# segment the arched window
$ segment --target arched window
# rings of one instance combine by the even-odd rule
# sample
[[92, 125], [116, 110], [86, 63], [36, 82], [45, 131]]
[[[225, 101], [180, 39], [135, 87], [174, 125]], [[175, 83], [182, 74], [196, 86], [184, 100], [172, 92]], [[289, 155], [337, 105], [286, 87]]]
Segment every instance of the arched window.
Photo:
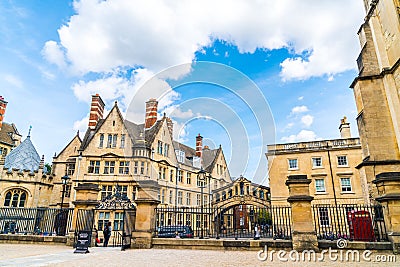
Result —
[[6, 193], [4, 204], [5, 207], [24, 207], [27, 198], [27, 194], [25, 191], [18, 189], [14, 189], [9, 191]]

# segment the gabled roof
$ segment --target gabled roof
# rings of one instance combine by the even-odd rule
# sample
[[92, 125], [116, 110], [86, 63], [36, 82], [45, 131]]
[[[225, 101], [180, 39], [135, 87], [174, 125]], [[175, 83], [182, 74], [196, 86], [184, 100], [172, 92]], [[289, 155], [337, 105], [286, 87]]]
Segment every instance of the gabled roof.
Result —
[[75, 139], [79, 139], [78, 140], [82, 145], [82, 140], [79, 135], [79, 131], [77, 131], [77, 133], [71, 141], [64, 147], [60, 153], [57, 154], [59, 155], [54, 156], [54, 158], [58, 158], [70, 145]]
[[0, 142], [11, 146], [14, 146], [15, 141], [13, 140], [12, 136], [13, 134], [21, 136], [18, 131], [16, 127], [13, 123], [11, 124], [10, 124], [3, 122], [2, 127], [0, 131]]
[[24, 141], [7, 155], [5, 159], [5, 163], [4, 168], [11, 169], [28, 170], [32, 172], [38, 170], [40, 162], [40, 157], [32, 143], [29, 135]]
[[203, 149], [202, 152], [203, 165], [205, 166], [205, 170], [208, 172], [211, 172], [214, 166], [220, 152], [221, 148], [217, 148], [219, 149], [212, 149], [214, 150], [208, 149]]
[[[112, 112], [115, 107], [118, 113], [121, 118], [126, 129], [134, 145], [138, 141], [143, 140], [143, 135], [141, 136], [142, 133], [144, 133], [144, 139], [147, 146], [150, 146], [154, 141], [164, 122], [168, 118], [164, 116], [162, 119], [156, 121], [152, 127], [148, 129], [144, 129], [144, 124], [137, 124], [128, 120], [124, 120], [116, 103], [105, 119], [100, 119], [96, 126], [94, 130], [88, 128], [82, 141], [81, 146], [79, 150], [83, 151], [87, 147], [94, 136], [99, 130], [105, 121]], [[203, 151], [203, 157], [202, 162], [203, 168], [207, 171], [211, 171], [213, 168], [217, 157], [222, 151], [222, 147], [212, 150], [207, 149]], [[196, 156], [196, 150], [188, 146], [173, 140], [173, 144], [174, 150], [180, 150], [185, 152], [185, 165], [192, 166], [193, 162], [192, 158]]]

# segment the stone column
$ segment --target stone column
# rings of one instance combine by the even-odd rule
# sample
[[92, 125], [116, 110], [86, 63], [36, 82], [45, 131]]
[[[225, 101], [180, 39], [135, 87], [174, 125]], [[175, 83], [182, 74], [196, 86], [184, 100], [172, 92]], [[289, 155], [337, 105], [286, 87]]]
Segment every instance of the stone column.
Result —
[[378, 174], [373, 182], [376, 185], [379, 196], [375, 199], [382, 204], [383, 208], [385, 223], [389, 240], [391, 241], [393, 250], [396, 253], [400, 253], [400, 172], [387, 172]]
[[312, 180], [307, 179], [307, 175], [290, 175], [286, 181], [289, 191], [289, 196], [287, 200], [291, 204], [292, 224], [292, 239], [293, 249], [298, 251], [309, 250], [313, 250], [318, 251], [318, 242], [314, 227], [312, 214], [311, 203], [313, 198], [309, 193], [309, 185]]
[[134, 202], [137, 204], [136, 208], [135, 229], [132, 235], [132, 241], [131, 248], [137, 248], [148, 249], [152, 247], [152, 240], [153, 234], [155, 227], [155, 209], [160, 202], [157, 198], [159, 191], [159, 186], [156, 181], [148, 180], [143, 181], [139, 181], [139, 188], [137, 198]]
[[[101, 189], [99, 188], [97, 184], [89, 183], [82, 183], [75, 187], [76, 193], [76, 200], [72, 202], [74, 206], [74, 210], [72, 224], [68, 237], [67, 242], [67, 246], [72, 246], [74, 241], [75, 231], [77, 228], [77, 219], [79, 210], [86, 210], [89, 217], [90, 212], [95, 208], [98, 203], [98, 193]], [[94, 224], [94, 215], [92, 212], [93, 218], [88, 217], [87, 220], [91, 220], [92, 218]], [[92, 239], [92, 247], [94, 244], [94, 239]]]

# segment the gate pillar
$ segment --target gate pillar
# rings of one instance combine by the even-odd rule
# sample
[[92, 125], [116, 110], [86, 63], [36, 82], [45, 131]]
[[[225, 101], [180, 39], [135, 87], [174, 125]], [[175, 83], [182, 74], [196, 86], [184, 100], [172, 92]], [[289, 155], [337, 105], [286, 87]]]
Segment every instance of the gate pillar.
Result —
[[388, 238], [392, 244], [392, 248], [395, 253], [400, 253], [400, 172], [387, 172], [376, 175], [376, 179], [371, 181], [376, 185], [379, 197], [376, 197], [376, 200], [382, 204], [385, 222], [387, 228], [387, 232]]
[[307, 175], [290, 175], [286, 181], [286, 184], [289, 190], [289, 196], [287, 200], [291, 206], [292, 220], [293, 224], [292, 231], [292, 239], [293, 249], [298, 251], [311, 250], [318, 251], [318, 243], [313, 221], [311, 205], [312, 197], [309, 192], [309, 185], [312, 180], [307, 179]]
[[157, 197], [159, 190], [159, 186], [157, 182], [150, 180], [144, 181], [139, 181], [139, 189], [136, 201], [134, 202], [137, 204], [136, 208], [135, 229], [132, 233], [132, 239], [131, 248], [137, 248], [148, 249], [152, 247], [152, 241], [153, 233], [155, 226], [155, 209], [160, 202]]
[[[77, 230], [77, 225], [79, 210], [93, 211], [95, 207], [98, 203], [98, 193], [101, 189], [99, 188], [97, 184], [89, 183], [82, 183], [73, 188], [76, 190], [76, 200], [72, 202], [74, 206], [74, 210], [71, 228], [68, 235], [67, 244], [69, 246], [73, 246], [74, 244], [75, 231]], [[92, 222], [85, 225], [93, 225], [93, 218], [89, 218]], [[86, 229], [89, 230], [94, 230], [92, 229]], [[92, 242], [94, 242], [93, 240], [92, 238]]]

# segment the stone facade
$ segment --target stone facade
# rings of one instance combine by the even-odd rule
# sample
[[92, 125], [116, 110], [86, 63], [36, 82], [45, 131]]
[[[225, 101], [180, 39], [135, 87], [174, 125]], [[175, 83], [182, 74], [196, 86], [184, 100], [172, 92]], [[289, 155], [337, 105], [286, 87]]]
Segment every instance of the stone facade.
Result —
[[53, 175], [49, 174], [47, 170], [44, 166], [44, 157], [40, 158], [30, 139], [30, 135], [18, 146], [8, 154], [4, 160], [0, 162], [0, 207], [48, 207], [50, 202], [50, 197], [53, 190]]
[[10, 124], [5, 122], [4, 119], [8, 102], [4, 100], [4, 99], [1, 95], [0, 98], [0, 162], [2, 161], [11, 150], [19, 145], [21, 141], [21, 136], [16, 127], [13, 123]]
[[212, 206], [222, 208], [231, 207], [235, 205], [240, 205], [240, 203], [244, 203], [261, 207], [270, 206], [270, 191], [269, 187], [257, 184], [250, 181], [241, 175], [240, 177], [235, 180], [231, 183], [225, 186], [215, 190], [213, 190], [213, 197]]
[[335, 199], [338, 204], [359, 204], [368, 202], [368, 188], [366, 182], [362, 180], [356, 167], [361, 162], [361, 146], [359, 138], [351, 138], [349, 124], [345, 118], [341, 120], [340, 129], [342, 138], [338, 139], [293, 143], [268, 145], [266, 155], [268, 160], [271, 195], [271, 205], [287, 205], [287, 199], [290, 193], [284, 183], [289, 175], [306, 175], [311, 179], [310, 190], [310, 195], [314, 197], [313, 204], [335, 204]]
[[[149, 118], [144, 118], [146, 124], [136, 124], [123, 118], [116, 101], [106, 118], [102, 118], [103, 102], [98, 94], [92, 97], [90, 124], [82, 141], [77, 134], [71, 141], [53, 160], [54, 187], [50, 205], [55, 207], [60, 205], [61, 193], [62, 188], [61, 177], [67, 174], [71, 179], [64, 202], [71, 206], [75, 198], [73, 188], [79, 183], [93, 183], [98, 185], [101, 191], [97, 194], [99, 201], [110, 195], [115, 193], [115, 189], [118, 184], [122, 194], [133, 200], [137, 200], [141, 181], [155, 181], [160, 188], [154, 198], [159, 202], [159, 206], [176, 206], [187, 207], [198, 206], [201, 201], [200, 187], [196, 176], [202, 167], [209, 177], [204, 194], [204, 204], [210, 203], [212, 198], [212, 191], [230, 183], [231, 179], [224, 155], [221, 147], [214, 149], [202, 148], [201, 157], [196, 156], [196, 150], [174, 140], [172, 134], [172, 121], [164, 115], [161, 119], [154, 120], [154, 116], [157, 106], [156, 100], [152, 99], [146, 103]], [[200, 134], [193, 142], [202, 147], [202, 138]], [[105, 220], [114, 221], [112, 211]]]
[[[362, 178], [370, 184], [377, 174], [384, 172], [398, 172], [400, 168], [400, 82], [399, 74], [400, 56], [400, 24], [399, 15], [400, 5], [399, 1], [385, 0], [375, 1], [365, 0], [366, 17], [358, 32], [361, 48], [361, 52], [357, 60], [359, 69], [359, 73], [351, 85], [354, 92], [358, 114], [357, 119], [362, 147], [362, 159], [358, 167], [360, 171]], [[373, 198], [377, 196], [376, 190], [370, 190]]]

